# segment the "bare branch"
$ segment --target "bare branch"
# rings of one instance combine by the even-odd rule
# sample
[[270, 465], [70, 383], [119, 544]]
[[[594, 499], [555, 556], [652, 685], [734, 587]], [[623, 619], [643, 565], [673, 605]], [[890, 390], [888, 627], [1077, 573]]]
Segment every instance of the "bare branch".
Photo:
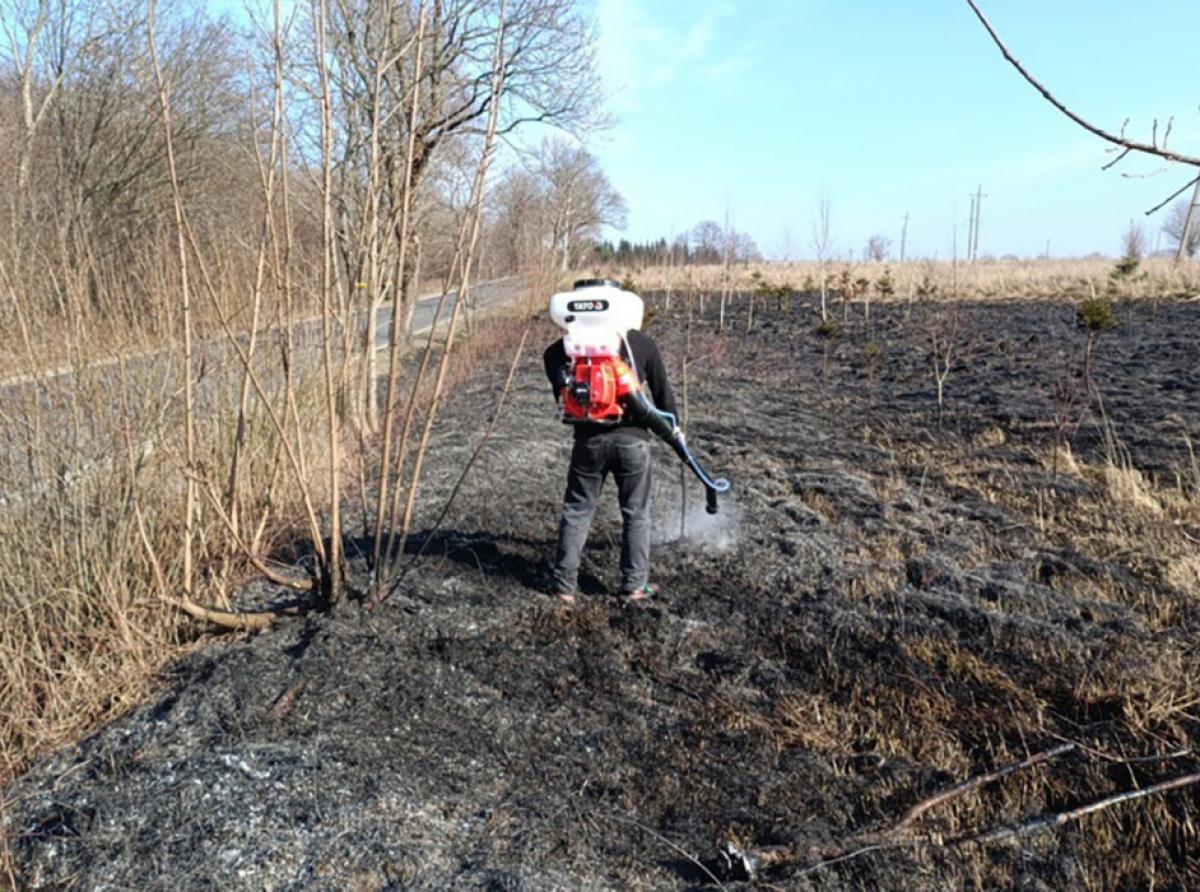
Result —
[[974, 0], [965, 0], [969, 5], [1007, 61], [1052, 105], [1077, 124], [1099, 138], [1132, 151], [1162, 158], [1169, 161], [1200, 167], [1200, 157], [1180, 154], [1154, 144], [1135, 141], [1124, 137], [1124, 124], [1120, 134], [1115, 134], [1089, 122], [1071, 110], [1034, 77], [1010, 51]]
[[200, 605], [185, 596], [176, 601], [177, 606], [195, 619], [207, 621], [226, 629], [245, 630], [261, 630], [270, 626], [279, 615], [273, 612], [264, 612], [244, 613], [207, 607]]
[[982, 845], [1031, 834], [1054, 828], [1090, 815], [1120, 803], [1200, 783], [1200, 771], [1162, 782], [1143, 788], [1112, 795], [1065, 812], [1050, 814], [1014, 827], [1007, 827], [959, 840], [954, 844], [978, 844]]
[[1200, 182], [1200, 175], [1191, 180], [1163, 201], [1157, 205], [1145, 212], [1145, 216], [1149, 216], [1160, 210], [1180, 195]]
[[1033, 755], [1021, 761], [1000, 768], [941, 791], [914, 804], [899, 822], [884, 835], [892, 837], [902, 836], [924, 814], [931, 809], [1016, 772], [1056, 758], [1076, 749], [1075, 742], [1068, 742]]
[[1101, 170], [1107, 171], [1115, 166], [1133, 151], [1129, 148], [1125, 148], [1111, 161], [1102, 166]]
[[[1194, 785], [1200, 783], [1200, 771], [1141, 788], [1111, 795], [1064, 812], [1048, 814], [1019, 824], [947, 840], [935, 834], [915, 834], [911, 826], [926, 812], [968, 792], [1017, 772], [1077, 749], [1093, 752], [1075, 741], [1067, 741], [1060, 745], [939, 792], [915, 804], [898, 823], [884, 831], [857, 834], [841, 845], [825, 851], [821, 860], [803, 867], [799, 874], [805, 875], [879, 851], [933, 846], [943, 848], [971, 845], [985, 845], [1049, 830], [1088, 816], [1118, 804]], [[802, 855], [796, 848], [785, 846], [766, 849], [748, 849], [726, 842], [719, 850], [727, 865], [735, 868], [752, 881], [763, 868], [795, 863]], [[1140, 760], [1114, 760], [1128, 764]], [[1171, 754], [1165, 758], [1173, 758], [1180, 754]]]

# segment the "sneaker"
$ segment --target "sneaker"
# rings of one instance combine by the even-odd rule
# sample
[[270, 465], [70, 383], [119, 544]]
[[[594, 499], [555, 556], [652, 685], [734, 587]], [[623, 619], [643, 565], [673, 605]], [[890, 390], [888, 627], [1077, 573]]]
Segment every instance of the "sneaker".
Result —
[[640, 587], [632, 590], [623, 592], [623, 598], [629, 602], [635, 602], [645, 600], [655, 596], [659, 594], [660, 588], [657, 584], [647, 583]]

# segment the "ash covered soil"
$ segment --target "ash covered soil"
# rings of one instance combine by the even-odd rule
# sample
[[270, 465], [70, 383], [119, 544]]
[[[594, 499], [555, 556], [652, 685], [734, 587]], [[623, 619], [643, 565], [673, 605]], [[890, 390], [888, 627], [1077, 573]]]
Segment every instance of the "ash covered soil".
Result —
[[[1091, 397], [1081, 372], [1084, 340], [1068, 303], [962, 304], [942, 421], [936, 405], [929, 332], [950, 318], [944, 306], [856, 306], [835, 339], [817, 335], [812, 301], [759, 305], [752, 333], [745, 333], [746, 296], [737, 298], [725, 335], [715, 332], [716, 300], [695, 310], [688, 376], [691, 444], [735, 489], [716, 520], [703, 516], [701, 489], [689, 478], [688, 534], [680, 536], [680, 469], [666, 447], [656, 447], [657, 601], [635, 608], [616, 602], [619, 523], [614, 491], [591, 533], [580, 606], [565, 609], [541, 592], [565, 476], [570, 434], [556, 421], [536, 349], [523, 361], [511, 405], [440, 531], [427, 530], [489, 415], [506, 359], [484, 368], [449, 401], [433, 443], [420, 556], [397, 596], [371, 615], [357, 601], [282, 622], [258, 636], [220, 639], [174, 665], [156, 701], [42, 763], [7, 789], [7, 823], [17, 875], [25, 889], [691, 889], [755, 885], [721, 849], [775, 852], [755, 888], [1194, 888], [1200, 885], [1197, 787], [1127, 802], [1053, 830], [984, 845], [969, 837], [1198, 770], [1200, 578], [1200, 496], [1184, 432], [1200, 433], [1199, 303], [1119, 304], [1120, 327], [1096, 342]], [[931, 809], [918, 821], [918, 843], [859, 852], [855, 835], [889, 827], [923, 797], [1066, 740], [1076, 750]], [[679, 297], [652, 320], [678, 391], [686, 328]]]

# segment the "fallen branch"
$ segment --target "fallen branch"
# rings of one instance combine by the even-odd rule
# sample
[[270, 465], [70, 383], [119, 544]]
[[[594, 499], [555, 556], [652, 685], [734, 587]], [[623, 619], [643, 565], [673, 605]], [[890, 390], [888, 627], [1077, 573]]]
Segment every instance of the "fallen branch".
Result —
[[1066, 743], [1073, 743], [1081, 752], [1101, 760], [1120, 765], [1131, 765], [1152, 762], [1160, 762], [1184, 758], [1192, 755], [1194, 751], [1189, 748], [1182, 749], [1171, 752], [1157, 753], [1141, 756], [1131, 757], [1113, 754], [1101, 749], [1087, 745], [1077, 740], [1051, 733], [1051, 736]]
[[806, 874], [828, 866], [850, 860], [878, 850], [930, 844], [937, 840], [929, 837], [914, 835], [911, 831], [912, 826], [928, 811], [980, 788], [1022, 770], [1050, 760], [1077, 748], [1075, 742], [1067, 742], [1060, 745], [940, 791], [914, 804], [896, 824], [883, 831], [861, 834], [855, 837], [842, 849], [829, 854], [826, 859], [805, 869]]
[[[884, 830], [857, 834], [842, 845], [823, 853], [823, 859], [804, 868], [802, 873], [806, 874], [877, 851], [930, 844], [936, 840], [912, 833], [912, 826], [930, 810], [1015, 773], [1058, 757], [1076, 749], [1076, 742], [1067, 742], [945, 789], [919, 801], [909, 808], [898, 822]], [[720, 850], [727, 867], [736, 867], [748, 879], [752, 880], [761, 869], [793, 862], [799, 858], [795, 848], [743, 849], [726, 842]]]
[[[159, 596], [162, 600], [172, 603], [195, 619], [210, 622], [222, 628], [245, 630], [258, 630], [265, 629], [280, 616], [280, 612], [242, 613], [202, 606], [193, 601], [186, 592], [180, 599], [171, 597], [168, 583], [160, 560], [151, 540], [136, 488], [136, 474], [130, 495], [139, 537], [151, 566]], [[130, 437], [126, 436], [132, 468], [134, 461]]]
[[1050, 760], [1076, 749], [1075, 742], [1067, 742], [991, 772], [970, 779], [964, 782], [941, 791], [916, 803], [907, 811], [902, 819], [889, 830], [880, 835], [883, 837], [899, 837], [907, 833], [913, 824], [924, 814], [931, 809], [1016, 772]]
[[[857, 834], [839, 846], [817, 853], [821, 860], [803, 867], [801, 873], [805, 875], [879, 851], [924, 846], [948, 847], [966, 845], [984, 845], [1046, 831], [1083, 818], [1118, 804], [1200, 783], [1200, 771], [1146, 787], [1115, 794], [1064, 812], [1046, 815], [1018, 824], [947, 840], [936, 834], [914, 833], [913, 826], [931, 810], [1020, 771], [1046, 762], [1077, 750], [1092, 752], [1076, 741], [1065, 741], [1059, 745], [937, 792], [913, 804], [895, 824], [884, 830]], [[731, 842], [721, 845], [720, 854], [726, 869], [731, 875], [753, 880], [761, 869], [791, 864], [803, 857], [796, 847], [743, 848]], [[1176, 758], [1189, 752], [1182, 751], [1152, 758]], [[1106, 756], [1114, 761], [1131, 762], [1144, 760], [1121, 760]]]
[[175, 600], [176, 606], [194, 618], [228, 629], [251, 631], [261, 630], [268, 627], [286, 611], [270, 611], [246, 613], [207, 607], [200, 605], [185, 596]]
[[[1200, 771], [1157, 783], [1147, 787], [1114, 794], [1067, 811], [1045, 815], [1014, 826], [1003, 827], [946, 841], [936, 835], [919, 835], [911, 832], [912, 825], [929, 810], [987, 784], [1079, 748], [1078, 742], [1070, 741], [1061, 745], [941, 791], [915, 804], [888, 830], [856, 835], [841, 847], [826, 851], [822, 860], [804, 867], [800, 874], [805, 875], [878, 851], [923, 846], [952, 847], [967, 845], [986, 845], [1050, 830], [1091, 815], [1121, 803], [1200, 784]], [[751, 881], [762, 868], [793, 863], [799, 857], [795, 848], [743, 849], [727, 841], [719, 851], [727, 868]]]
[[954, 845], [976, 844], [982, 845], [1028, 835], [1057, 827], [1093, 814], [1120, 803], [1200, 783], [1200, 771], [1138, 789], [1119, 793], [1068, 811], [1044, 816], [1017, 826], [999, 829], [954, 841]]

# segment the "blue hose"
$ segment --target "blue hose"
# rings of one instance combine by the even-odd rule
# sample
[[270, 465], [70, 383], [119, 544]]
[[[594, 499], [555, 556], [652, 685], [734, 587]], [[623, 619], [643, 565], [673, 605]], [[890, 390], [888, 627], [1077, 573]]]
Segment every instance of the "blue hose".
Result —
[[717, 496], [730, 490], [731, 486], [727, 479], [719, 477], [715, 479], [708, 474], [688, 447], [683, 438], [675, 416], [654, 406], [644, 393], [638, 391], [628, 397], [628, 407], [633, 420], [657, 435], [671, 446], [681, 459], [693, 472], [706, 488], [706, 513], [715, 514], [719, 511]]

